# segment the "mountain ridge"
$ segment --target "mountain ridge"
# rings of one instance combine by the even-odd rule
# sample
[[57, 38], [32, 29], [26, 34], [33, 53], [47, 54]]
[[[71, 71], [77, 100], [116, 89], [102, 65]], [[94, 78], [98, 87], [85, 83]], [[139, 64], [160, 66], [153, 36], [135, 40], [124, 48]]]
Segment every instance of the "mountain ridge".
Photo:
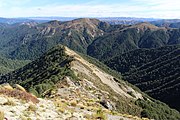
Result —
[[[46, 53], [41, 57], [33, 62], [20, 69], [0, 77], [1, 83], [7, 82], [11, 84], [19, 84], [28, 89], [32, 92], [37, 95], [46, 96], [53, 95], [51, 91], [57, 91], [63, 94], [63, 88], [62, 86], [65, 81], [69, 81], [69, 85], [72, 85], [76, 87], [80, 87], [87, 86], [84, 88], [94, 95], [101, 101], [100, 104], [104, 105], [109, 109], [115, 107], [119, 113], [123, 113], [152, 118], [161, 119], [156, 113], [152, 114], [144, 113], [146, 110], [152, 112], [151, 108], [156, 111], [160, 111], [164, 119], [168, 117], [166, 116], [173, 117], [179, 117], [177, 111], [171, 109], [167, 106], [162, 103], [159, 103], [151, 98], [144, 95], [140, 92], [130, 86], [122, 80], [112, 76], [96, 66], [86, 60], [78, 54], [71, 50], [66, 47], [61, 46], [57, 46]], [[170, 114], [162, 112], [160, 108], [162, 108], [172, 112], [173, 116], [169, 116]], [[151, 104], [155, 108], [148, 107], [142, 108], [141, 104]], [[110, 106], [108, 107], [106, 105], [102, 100], [109, 101]]]

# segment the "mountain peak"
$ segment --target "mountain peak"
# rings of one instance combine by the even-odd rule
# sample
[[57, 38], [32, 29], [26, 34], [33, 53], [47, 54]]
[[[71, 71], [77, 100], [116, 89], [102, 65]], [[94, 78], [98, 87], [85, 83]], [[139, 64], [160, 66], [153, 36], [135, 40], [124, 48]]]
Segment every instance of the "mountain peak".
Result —
[[82, 26], [80, 27], [85, 26], [87, 27], [88, 26], [92, 26], [96, 27], [102, 22], [100, 20], [92, 18], [78, 18], [80, 19], [76, 19], [71, 21], [66, 22], [68, 26], [69, 25], [76, 26]]
[[60, 25], [60, 21], [56, 20], [51, 21], [47, 22], [53, 26], [59, 26]]
[[148, 30], [146, 29], [153, 30], [163, 29], [161, 28], [149, 23], [150, 22], [141, 22], [143, 23], [139, 23], [130, 27], [131, 28], [136, 28], [142, 30]]
[[73, 22], [84, 22], [88, 23], [91, 22], [95, 24], [99, 23], [100, 21], [100, 20], [93, 18], [81, 18], [73, 20]]

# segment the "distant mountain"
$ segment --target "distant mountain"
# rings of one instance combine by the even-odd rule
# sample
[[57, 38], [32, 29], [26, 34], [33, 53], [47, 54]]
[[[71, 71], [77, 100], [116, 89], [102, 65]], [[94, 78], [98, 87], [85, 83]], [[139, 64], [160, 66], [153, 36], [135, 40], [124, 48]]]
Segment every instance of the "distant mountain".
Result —
[[59, 43], [60, 43], [69, 47], [75, 50], [86, 53], [85, 52], [87, 47], [96, 37], [101, 36], [104, 34], [104, 30], [106, 26], [109, 26], [107, 24], [96, 19], [76, 19], [76, 20], [65, 22], [53, 21], [49, 21], [51, 22], [36, 25], [28, 24], [22, 24], [9, 27], [8, 27], [2, 31], [0, 38], [0, 47], [4, 53], [8, 55], [12, 58], [25, 59], [32, 59], [36, 58], [43, 53], [52, 47]]
[[[157, 21], [161, 19], [147, 18], [143, 18], [127, 17], [97, 17], [95, 18], [90, 18], [93, 19], [99, 19], [101, 21], [106, 22], [112, 25], [117, 25], [121, 24], [130, 25], [136, 24], [142, 22], [146, 22]], [[63, 21], [71, 21], [78, 18], [75, 17], [30, 17], [26, 19], [39, 20], [46, 20], [50, 21], [54, 20]]]
[[46, 22], [56, 20], [65, 22], [66, 21], [71, 21], [75, 19], [79, 19], [76, 17], [29, 17], [26, 19], [36, 20], [34, 21], [38, 20], [43, 21], [48, 21]]
[[103, 36], [99, 37], [93, 41], [93, 42], [89, 47], [88, 45], [87, 54], [89, 55], [99, 59], [99, 60], [103, 60], [102, 61], [117, 55], [123, 53], [136, 49], [141, 48], [157, 48], [163, 46], [176, 44], [180, 44], [180, 31], [179, 29], [175, 29], [160, 27], [155, 26], [149, 23], [141, 23], [134, 25], [130, 26], [126, 26], [126, 27], [120, 30], [106, 34]]
[[[32, 62], [20, 69], [0, 77], [0, 83], [4, 83], [19, 84], [21, 85], [38, 96], [48, 97], [52, 101], [54, 98], [54, 103], [59, 100], [63, 99], [63, 103], [59, 102], [59, 107], [65, 107], [67, 112], [71, 107], [71, 113], [83, 108], [83, 111], [90, 111], [93, 116], [90, 115], [89, 118], [94, 119], [90, 117], [106, 119], [105, 118], [109, 119], [114, 116], [119, 119], [123, 117], [125, 119], [128, 115], [123, 114], [130, 114], [128, 118], [133, 118], [133, 116], [146, 117], [153, 119], [160, 120], [170, 119], [175, 120], [180, 119], [180, 114], [175, 110], [171, 109], [165, 104], [155, 100], [142, 93], [133, 86], [122, 81], [120, 76], [113, 71], [108, 68], [104, 65], [96, 60], [84, 55], [80, 55], [66, 47], [62, 46], [56, 46], [41, 57]], [[59, 109], [60, 113], [64, 113], [63, 109]], [[64, 102], [66, 103], [66, 106], [62, 106]], [[115, 114], [108, 111], [112, 110]], [[113, 76], [112, 74], [116, 74], [118, 76]], [[84, 115], [84, 112], [80, 112], [80, 113]], [[95, 112], [97, 114], [94, 117]], [[53, 108], [56, 109], [56, 107]]]
[[4, 18], [0, 18], [0, 23], [2, 23], [13, 24], [17, 22], [21, 22], [25, 20], [20, 19], [22, 20], [18, 19], [20, 20], [16, 19], [12, 19]]
[[115, 25], [121, 24], [130, 25], [139, 24], [137, 23], [146, 22], [157, 21], [160, 19], [148, 18], [142, 18], [128, 17], [109, 17], [105, 18], [97, 18], [102, 21], [107, 22], [110, 24]]
[[[28, 22], [35, 21], [33, 22], [44, 23], [50, 21], [56, 20], [65, 22], [66, 21], [71, 21], [75, 19], [79, 19], [76, 17], [26, 17], [24, 18], [0, 18], [0, 23], [14, 24], [17, 23]], [[147, 18], [143, 18], [127, 17], [99, 17], [95, 18], [90, 18], [93, 19], [99, 19], [100, 21], [107, 22], [110, 24], [114, 25], [119, 24], [124, 24], [129, 25], [136, 24], [142, 22], [161, 21], [160, 20], [162, 19]]]
[[166, 19], [162, 20], [152, 21], [151, 23], [157, 26], [161, 27], [165, 27], [176, 28], [180, 28], [180, 19]]
[[178, 23], [171, 23], [169, 26], [169, 27], [174, 28], [180, 28], [180, 22], [176, 22]]
[[7, 27], [9, 25], [5, 23], [0, 23], [0, 27], [3, 28]]
[[21, 23], [30, 22], [34, 21], [40, 23], [47, 22], [47, 20], [36, 20], [25, 18], [4, 18], [0, 17], [0, 23], [12, 24]]

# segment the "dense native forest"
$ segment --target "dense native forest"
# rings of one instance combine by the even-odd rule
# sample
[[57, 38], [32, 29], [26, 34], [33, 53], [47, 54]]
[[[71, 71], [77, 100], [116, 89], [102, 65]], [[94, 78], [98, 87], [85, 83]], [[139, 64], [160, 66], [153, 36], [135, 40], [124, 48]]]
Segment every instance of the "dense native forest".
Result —
[[144, 91], [153, 97], [167, 103], [171, 106], [177, 109], [180, 109], [179, 102], [178, 102], [180, 98], [179, 97], [179, 78], [180, 74], [179, 73], [179, 69], [180, 50], [179, 45], [175, 46], [170, 46], [154, 49], [139, 49], [128, 52], [117, 56], [109, 60], [105, 61], [105, 64], [109, 66], [109, 67], [122, 73], [124, 79], [140, 88], [143, 92]]

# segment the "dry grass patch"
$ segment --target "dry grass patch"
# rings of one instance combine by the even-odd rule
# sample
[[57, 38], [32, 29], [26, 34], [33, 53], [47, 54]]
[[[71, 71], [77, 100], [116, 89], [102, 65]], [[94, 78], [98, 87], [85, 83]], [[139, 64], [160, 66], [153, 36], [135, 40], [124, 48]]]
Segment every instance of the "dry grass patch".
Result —
[[93, 113], [93, 119], [107, 120], [107, 116], [106, 115], [102, 110], [103, 109], [99, 109], [99, 111], [98, 109], [94, 115]]
[[0, 120], [4, 120], [4, 112], [2, 111], [0, 111]]
[[31, 103], [27, 109], [29, 111], [35, 112], [37, 109], [36, 105], [32, 104]]
[[13, 97], [19, 99], [24, 100], [28, 102], [30, 101], [34, 103], [38, 103], [39, 101], [36, 96], [34, 96], [29, 93], [22, 91], [14, 89], [12, 90], [4, 88], [2, 89], [0, 89], [0, 94], [7, 95], [9, 97]]
[[12, 100], [11, 99], [7, 99], [7, 103], [6, 101], [3, 105], [14, 106], [17, 104]]
[[71, 106], [76, 107], [77, 105], [77, 101], [75, 100], [73, 101], [71, 101], [70, 104]]

